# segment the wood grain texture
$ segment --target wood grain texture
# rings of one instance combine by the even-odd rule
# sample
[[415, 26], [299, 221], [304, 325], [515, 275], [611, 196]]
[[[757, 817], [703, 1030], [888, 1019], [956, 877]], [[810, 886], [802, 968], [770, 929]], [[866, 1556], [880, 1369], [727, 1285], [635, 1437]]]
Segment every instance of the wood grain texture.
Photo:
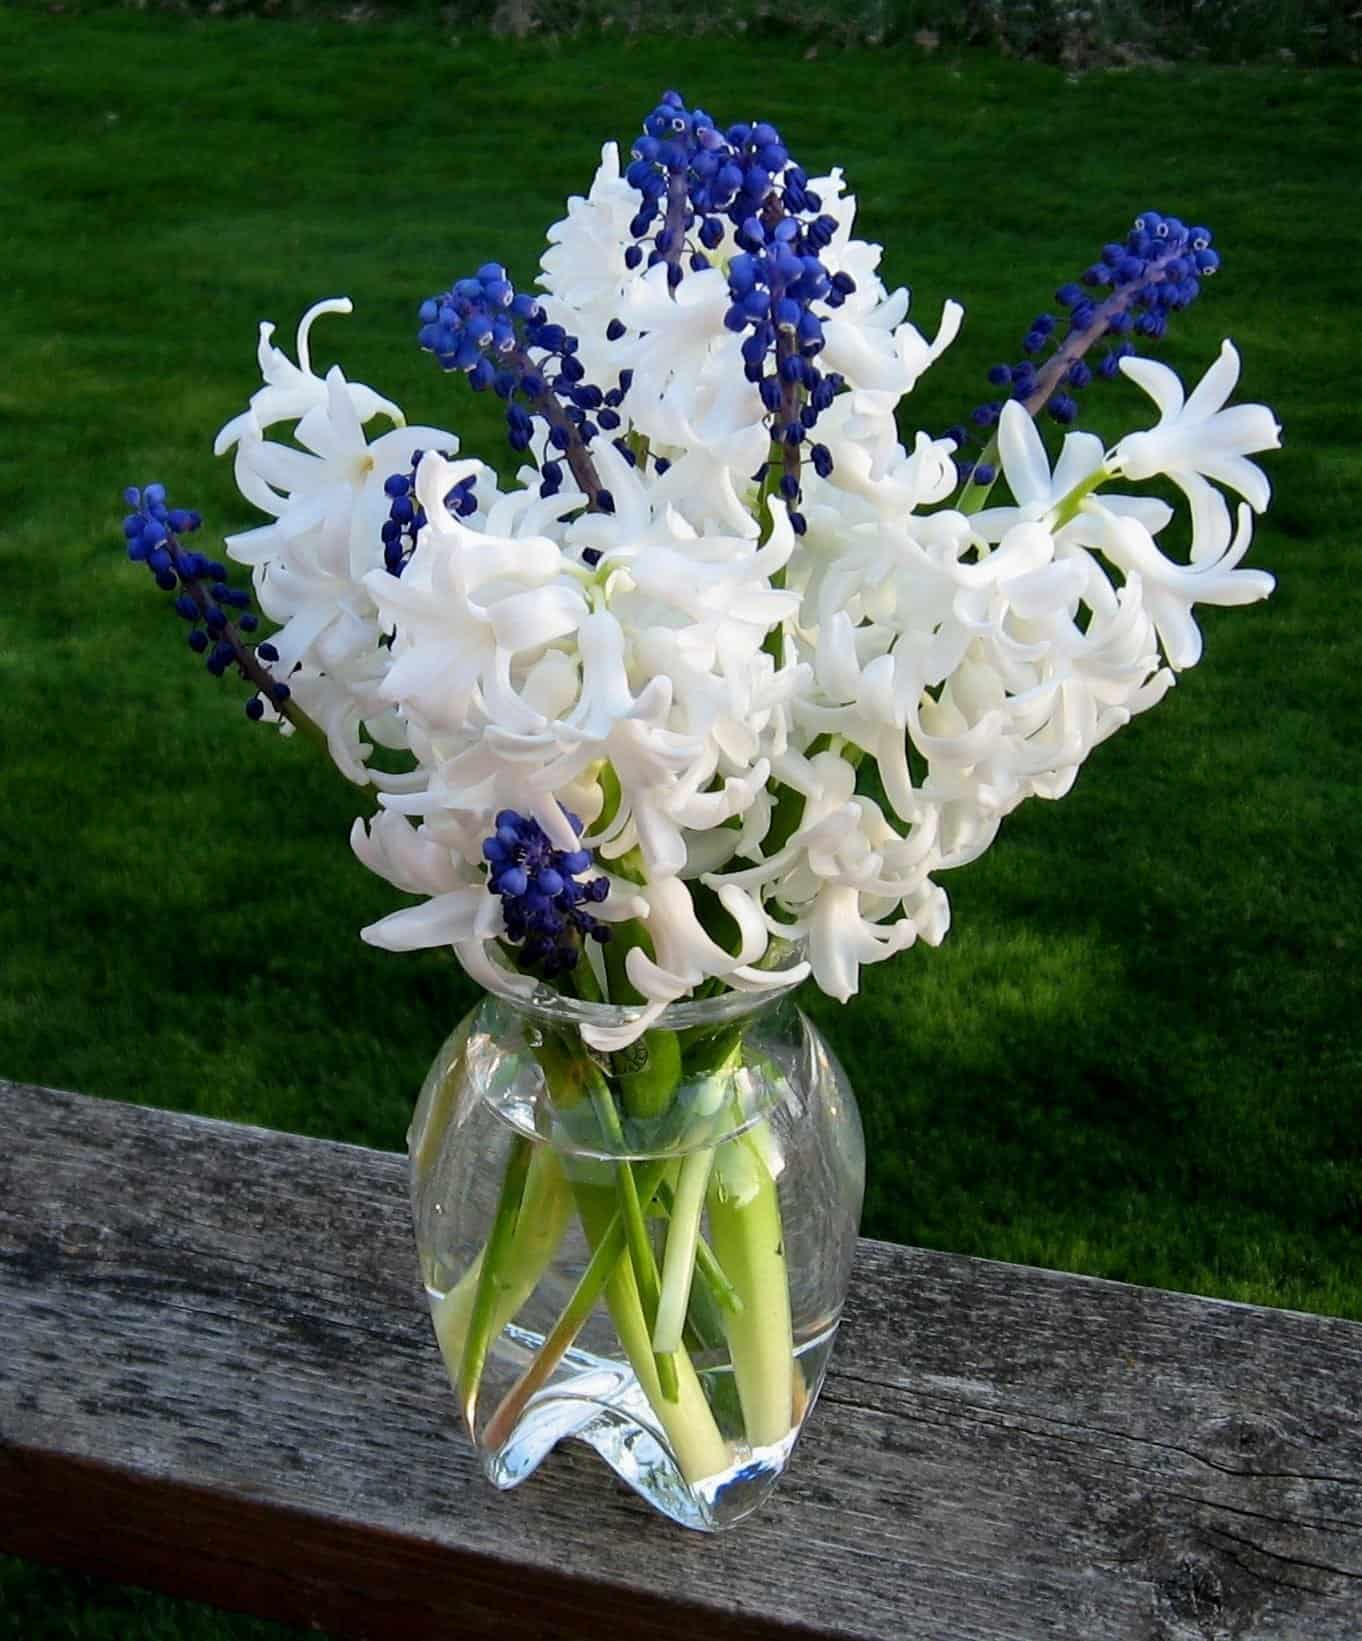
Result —
[[653, 1516], [584, 1449], [557, 1452], [531, 1481], [507, 1496], [487, 1488], [459, 1428], [427, 1318], [410, 1240], [403, 1159], [393, 1155], [0, 1082], [0, 1548], [350, 1636], [713, 1641], [832, 1636], [850, 1641], [1033, 1641], [1039, 1637], [1192, 1641], [1362, 1637], [1362, 1326], [864, 1241], [824, 1398], [772, 1503], [729, 1536], [700, 1538]]

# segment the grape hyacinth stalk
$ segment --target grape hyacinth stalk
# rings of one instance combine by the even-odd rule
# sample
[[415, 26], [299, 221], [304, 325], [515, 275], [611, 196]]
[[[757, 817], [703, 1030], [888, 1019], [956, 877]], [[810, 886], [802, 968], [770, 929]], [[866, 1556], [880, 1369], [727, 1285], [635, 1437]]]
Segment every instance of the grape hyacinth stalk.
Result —
[[[246, 677], [248, 716], [309, 737], [378, 808], [351, 836], [358, 858], [415, 901], [361, 932], [393, 953], [444, 945], [497, 996], [579, 999], [581, 1024], [546, 1027], [532, 1050], [555, 1123], [613, 1160], [591, 1173], [515, 1137], [485, 1244], [439, 1297], [437, 1328], [473, 1439], [496, 1450], [602, 1304], [684, 1479], [697, 1485], [792, 1441], [804, 1410], [781, 1217], [779, 1142], [744, 1105], [754, 1080], [780, 1080], [736, 1025], [677, 1030], [666, 1013], [679, 1000], [775, 995], [804, 977], [846, 1002], [864, 966], [945, 937], [950, 907], [937, 877], [980, 856], [1021, 801], [1064, 796], [1091, 750], [1161, 698], [1203, 651], [1194, 606], [1248, 604], [1270, 593], [1272, 577], [1241, 565], [1270, 486], [1251, 457], [1280, 441], [1265, 405], [1227, 405], [1241, 366], [1229, 341], [1193, 392], [1148, 353], [1221, 265], [1209, 230], [1147, 210], [1025, 329], [1018, 360], [988, 370], [993, 395], [948, 433], [902, 439], [895, 411], [960, 330], [962, 308], [947, 301], [931, 341], [908, 319], [909, 293], [885, 288], [840, 170], [811, 175], [768, 120], [720, 123], [671, 91], [649, 113], [628, 157], [607, 144], [591, 188], [552, 229], [533, 292], [491, 259], [418, 305], [415, 340], [444, 372], [501, 401], [515, 473], [509, 480], [340, 370], [313, 370], [311, 328], [349, 301], [323, 301], [303, 316], [292, 358], [260, 327], [261, 386], [216, 440], [264, 524], [226, 538], [226, 557], [247, 567], [270, 637], [224, 567], [183, 544], [201, 525], [155, 485], [128, 493], [127, 550], [174, 600], [209, 671]], [[488, 1366], [576, 1220], [590, 1253], [578, 1282], [495, 1406], [479, 1402]], [[1159, 419], [1109, 446], [1073, 426], [1088, 389], [1149, 396]], [[730, 1366], [733, 1404], [722, 1410], [696, 1353]], [[1186, 509], [1138, 487], [1167, 479]], [[645, 1131], [667, 1160], [638, 1160]], [[1047, 450], [1041, 415], [1063, 435]]]

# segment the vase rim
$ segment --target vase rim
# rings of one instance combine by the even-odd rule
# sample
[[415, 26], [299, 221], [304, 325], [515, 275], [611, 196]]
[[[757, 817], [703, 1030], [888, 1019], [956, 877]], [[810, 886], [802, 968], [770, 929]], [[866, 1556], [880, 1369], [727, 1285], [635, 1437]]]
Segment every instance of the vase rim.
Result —
[[[748, 1076], [732, 1086], [739, 1104], [731, 1108], [726, 1098], [713, 1105], [716, 1089], [729, 1086], [720, 1061], [678, 1066], [666, 1105], [656, 1111], [620, 1109], [617, 1133], [603, 1131], [592, 1100], [557, 1101], [549, 1090], [550, 1073], [535, 1050], [556, 1035], [578, 1040], [566, 1049], [569, 1062], [581, 1055], [607, 1076], [627, 1080], [647, 1071], [654, 1053], [661, 1052], [664, 1069], [668, 1053], [650, 1044], [654, 1036], [684, 1035], [698, 1028], [701, 1038], [728, 1042], [724, 1058], [758, 1021], [805, 1021], [790, 999], [806, 975], [803, 963], [772, 969], [774, 984], [755, 989], [673, 1002], [645, 1019], [645, 1006], [593, 1003], [559, 993], [543, 985], [485, 987], [482, 1004], [467, 1018], [472, 1030], [465, 1068], [481, 1099], [503, 1122], [531, 1140], [550, 1143], [558, 1153], [591, 1162], [676, 1160], [694, 1151], [710, 1151], [757, 1126], [790, 1091], [784, 1077]], [[539, 1066], [528, 1088], [518, 1076], [508, 1082], [497, 1075], [497, 1055], [524, 1055]], [[618, 1034], [602, 1043], [590, 1029]], [[526, 978], [511, 970], [506, 978], [517, 983]]]
[[[709, 998], [682, 998], [666, 1004], [660, 1014], [650, 1014], [650, 1005], [593, 1002], [573, 997], [510, 968], [498, 953], [491, 965], [491, 975], [482, 969], [477, 976], [486, 991], [526, 1014], [545, 1023], [615, 1029], [637, 1026], [643, 1029], [677, 1029], [718, 1024], [749, 1016], [794, 993], [809, 974], [800, 948], [788, 942], [772, 943], [771, 955], [776, 959], [764, 970], [771, 975], [770, 983], [743, 990], [727, 990]], [[503, 983], [492, 983], [495, 976]]]

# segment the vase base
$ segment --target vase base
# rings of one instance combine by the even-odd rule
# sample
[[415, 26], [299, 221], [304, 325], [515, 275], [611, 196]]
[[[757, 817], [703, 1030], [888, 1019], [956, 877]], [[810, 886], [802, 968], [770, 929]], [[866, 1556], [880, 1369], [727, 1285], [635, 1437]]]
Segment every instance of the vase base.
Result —
[[[796, 1352], [796, 1417], [787, 1435], [779, 1442], [755, 1447], [743, 1442], [730, 1443], [733, 1463], [716, 1473], [692, 1482], [684, 1476], [659, 1427], [655, 1412], [628, 1366], [574, 1348], [563, 1364], [573, 1371], [532, 1398], [508, 1440], [494, 1452], [483, 1456], [485, 1473], [496, 1488], [507, 1490], [526, 1480], [559, 1442], [574, 1439], [590, 1445], [622, 1480], [663, 1514], [687, 1529], [714, 1533], [732, 1526], [759, 1507], [784, 1470], [813, 1400], [803, 1387], [818, 1384], [836, 1333], [835, 1323]], [[709, 1370], [716, 1377], [730, 1378], [727, 1367]], [[518, 1341], [533, 1349], [534, 1335]]]

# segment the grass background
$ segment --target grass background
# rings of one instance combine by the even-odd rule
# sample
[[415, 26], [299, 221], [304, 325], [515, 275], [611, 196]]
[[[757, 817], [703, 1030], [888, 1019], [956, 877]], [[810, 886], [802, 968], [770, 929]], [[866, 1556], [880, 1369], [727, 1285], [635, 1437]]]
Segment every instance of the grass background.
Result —
[[[946, 945], [871, 971], [853, 1009], [809, 999], [859, 1089], [869, 1141], [868, 1234], [1362, 1320], [1359, 948], [1357, 449], [1355, 302], [1362, 83], [1349, 71], [1191, 66], [1074, 72], [941, 48], [841, 49], [767, 35], [747, 50], [595, 32], [557, 40], [453, 37], [447, 27], [180, 17], [97, 9], [0, 12], [0, 184], [12, 246], [0, 326], [0, 1074], [394, 1148], [428, 1060], [473, 993], [440, 954], [396, 958], [361, 945], [354, 932], [395, 903], [348, 855], [351, 792], [306, 752], [246, 723], [238, 687], [209, 679], [183, 646], [182, 626], [120, 550], [121, 486], [159, 477], [222, 532], [251, 521], [210, 438], [255, 387], [255, 321], [276, 318], [283, 336], [317, 296], [350, 293], [358, 314], [319, 326], [313, 350], [489, 456], [500, 446], [493, 410], [439, 375], [411, 342], [418, 299], [493, 254], [527, 280], [566, 194], [586, 187], [601, 140], [627, 137], [666, 84], [730, 119], [757, 109], [780, 125], [809, 169], [843, 164], [861, 200], [861, 232], [885, 243], [888, 280], [910, 284], [925, 329], [950, 295], [968, 306], [965, 334], [913, 397], [911, 420], [944, 427], [985, 394], [984, 368], [1014, 351], [1026, 321], [1145, 205], [1212, 223], [1226, 267], [1162, 352], [1196, 376], [1228, 333], [1246, 357], [1242, 395], [1275, 405], [1287, 447], [1267, 461], [1278, 495], [1251, 557], [1281, 580], [1269, 604], [1205, 615], [1207, 658], [1160, 707], [1097, 752], [1064, 803], [1023, 808], [986, 859], [947, 879], [956, 925]], [[0, 1637], [264, 1636], [276, 1629], [0, 1560]], [[1143, 408], [1133, 387], [1092, 392], [1082, 421], [1109, 433]]]

